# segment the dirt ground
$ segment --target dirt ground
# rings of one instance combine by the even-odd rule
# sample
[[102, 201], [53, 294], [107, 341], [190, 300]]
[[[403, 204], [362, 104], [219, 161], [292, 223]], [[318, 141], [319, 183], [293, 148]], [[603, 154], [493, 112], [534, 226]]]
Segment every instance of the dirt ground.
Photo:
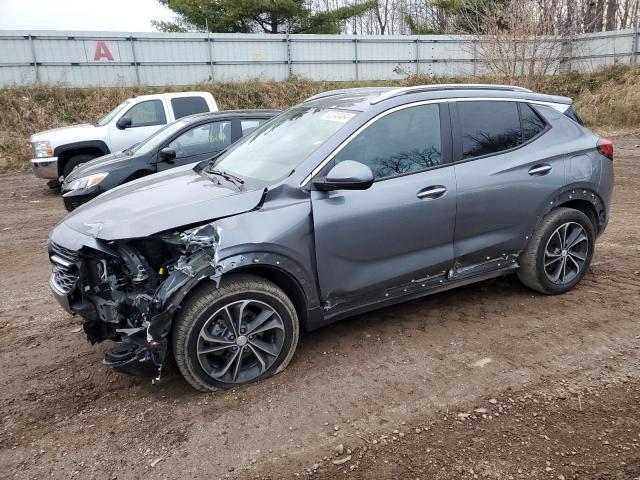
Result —
[[640, 479], [640, 142], [640, 137], [620, 137], [616, 140], [616, 191], [611, 223], [599, 241], [591, 271], [575, 290], [563, 296], [546, 297], [527, 290], [511, 277], [488, 281], [346, 320], [303, 336], [293, 362], [284, 373], [261, 383], [215, 394], [197, 394], [175, 373], [158, 384], [117, 374], [100, 363], [107, 345], [89, 346], [79, 328], [79, 320], [64, 313], [51, 296], [47, 284], [50, 268], [46, 253], [46, 233], [64, 214], [59, 196], [29, 174], [0, 175], [0, 477], [5, 478], [174, 478], [289, 478], [301, 477], [377, 479]]

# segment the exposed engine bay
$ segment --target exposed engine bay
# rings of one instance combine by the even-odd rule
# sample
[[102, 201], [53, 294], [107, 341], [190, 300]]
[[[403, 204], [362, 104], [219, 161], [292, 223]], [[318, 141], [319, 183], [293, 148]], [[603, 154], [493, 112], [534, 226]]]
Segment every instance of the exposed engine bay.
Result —
[[93, 344], [106, 340], [112, 340], [118, 343], [105, 357], [105, 364], [125, 373], [160, 377], [167, 349], [173, 315], [183, 297], [194, 284], [207, 277], [218, 282], [220, 274], [217, 252], [221, 236], [220, 228], [213, 222], [186, 231], [162, 233], [145, 238], [105, 242], [101, 250], [85, 247], [78, 251], [70, 250], [50, 241], [49, 246], [50, 259], [54, 266], [50, 283], [55, 294], [68, 298], [68, 310], [85, 318], [84, 329], [89, 341]]

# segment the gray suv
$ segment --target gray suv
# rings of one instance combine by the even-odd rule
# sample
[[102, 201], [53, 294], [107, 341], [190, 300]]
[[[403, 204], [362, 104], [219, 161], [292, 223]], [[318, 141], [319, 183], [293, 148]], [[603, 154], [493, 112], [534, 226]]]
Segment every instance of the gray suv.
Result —
[[301, 328], [314, 329], [348, 316], [515, 271], [524, 284], [543, 294], [561, 294], [573, 288], [587, 272], [598, 236], [606, 228], [613, 187], [613, 145], [584, 128], [567, 98], [539, 94], [511, 86], [437, 85], [395, 89], [373, 88], [331, 91], [311, 98], [270, 120], [217, 158], [146, 177], [113, 189], [68, 215], [50, 234], [49, 249], [53, 270], [49, 286], [66, 311], [83, 316], [85, 332], [92, 343], [110, 339], [117, 345], [105, 355], [105, 363], [123, 372], [159, 376], [170, 351], [185, 379], [194, 387], [205, 392], [263, 379], [283, 370], [292, 358]]

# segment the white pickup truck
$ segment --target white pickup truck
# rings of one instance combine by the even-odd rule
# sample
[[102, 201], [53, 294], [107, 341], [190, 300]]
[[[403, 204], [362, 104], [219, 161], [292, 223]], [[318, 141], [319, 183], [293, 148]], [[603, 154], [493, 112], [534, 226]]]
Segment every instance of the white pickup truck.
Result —
[[182, 92], [139, 96], [128, 99], [119, 105], [96, 123], [77, 125], [53, 129], [37, 133], [30, 137], [33, 156], [30, 162], [35, 176], [50, 180], [49, 186], [54, 187], [77, 166], [94, 158], [125, 149], [143, 140], [166, 124], [183, 117], [198, 113], [219, 111], [214, 97], [209, 92]]

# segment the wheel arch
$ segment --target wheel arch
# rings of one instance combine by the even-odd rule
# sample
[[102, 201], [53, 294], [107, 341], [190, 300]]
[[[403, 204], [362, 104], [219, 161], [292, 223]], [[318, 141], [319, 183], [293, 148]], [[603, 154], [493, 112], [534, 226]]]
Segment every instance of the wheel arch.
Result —
[[65, 165], [69, 159], [75, 155], [82, 154], [94, 154], [98, 157], [111, 153], [107, 145], [104, 141], [96, 140], [94, 141], [87, 141], [71, 143], [59, 146], [54, 149], [54, 154], [58, 159], [58, 175], [62, 175]]
[[251, 265], [247, 266], [243, 266], [228, 272], [216, 279], [209, 277], [203, 277], [196, 283], [189, 286], [187, 290], [176, 303], [176, 307], [183, 305], [189, 298], [201, 290], [209, 288], [214, 289], [218, 288], [219, 284], [237, 276], [245, 274], [262, 278], [271, 282], [283, 290], [286, 295], [290, 298], [296, 310], [301, 327], [308, 328], [309, 324], [309, 305], [307, 297], [300, 283], [289, 273], [281, 269], [272, 266], [264, 265], [260, 265], [254, 266]]
[[607, 225], [608, 217], [605, 204], [597, 192], [590, 188], [582, 186], [570, 186], [557, 193], [546, 204], [543, 214], [539, 217], [536, 228], [547, 214], [558, 207], [572, 208], [582, 212], [591, 220], [597, 234], [600, 234]]
[[561, 204], [555, 208], [560, 207], [571, 208], [580, 211], [586, 215], [591, 221], [597, 233], [600, 231], [600, 223], [598, 219], [598, 214], [595, 207], [593, 203], [582, 199], [574, 199]]
[[306, 327], [308, 323], [308, 302], [304, 291], [297, 279], [287, 272], [279, 268], [267, 265], [248, 265], [235, 270], [229, 275], [248, 274], [260, 277], [272, 282], [284, 291], [291, 300], [294, 305], [301, 326]]
[[272, 253], [261, 252], [247, 253], [249, 252], [220, 259], [215, 266], [209, 266], [204, 270], [200, 272], [177, 291], [171, 294], [171, 315], [178, 308], [197, 290], [204, 288], [218, 288], [221, 282], [240, 274], [250, 274], [269, 280], [280, 288], [288, 295], [295, 307], [298, 315], [301, 327], [310, 330], [318, 327], [321, 323], [322, 315], [317, 291], [315, 283], [297, 263], [285, 256]]

